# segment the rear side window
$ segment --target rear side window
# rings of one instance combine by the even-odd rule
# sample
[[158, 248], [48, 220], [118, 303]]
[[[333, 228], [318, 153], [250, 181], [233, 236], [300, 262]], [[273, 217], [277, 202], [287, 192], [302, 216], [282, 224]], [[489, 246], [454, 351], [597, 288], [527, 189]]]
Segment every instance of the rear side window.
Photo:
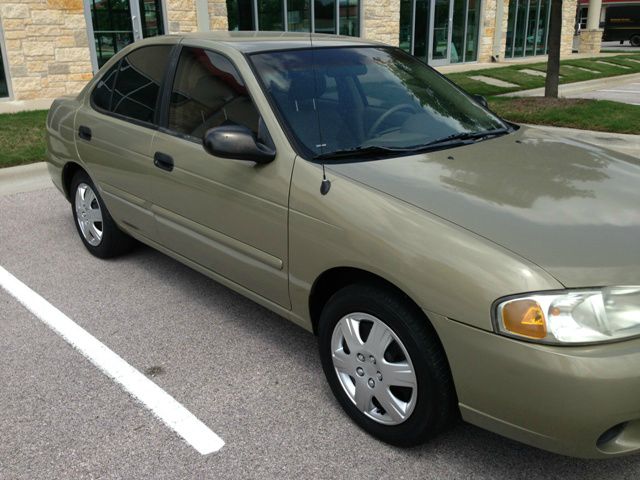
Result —
[[[120, 61], [115, 78], [115, 85], [108, 110], [131, 119], [147, 123], [153, 123], [158, 104], [160, 88], [169, 60], [172, 45], [160, 45], [140, 48], [127, 55]], [[95, 100], [98, 96], [99, 84], [95, 92], [94, 103], [99, 106]], [[108, 84], [104, 83], [103, 87], [108, 89]]]
[[237, 70], [227, 58], [217, 53], [198, 48], [185, 47], [180, 56], [170, 99], [168, 126], [172, 131], [200, 140], [208, 129], [225, 124], [233, 124], [246, 126], [255, 133], [258, 133], [259, 114], [248, 93], [245, 85]]
[[119, 64], [116, 64], [106, 73], [98, 83], [93, 92], [92, 95], [93, 104], [100, 109], [110, 111], [111, 99], [116, 76]]

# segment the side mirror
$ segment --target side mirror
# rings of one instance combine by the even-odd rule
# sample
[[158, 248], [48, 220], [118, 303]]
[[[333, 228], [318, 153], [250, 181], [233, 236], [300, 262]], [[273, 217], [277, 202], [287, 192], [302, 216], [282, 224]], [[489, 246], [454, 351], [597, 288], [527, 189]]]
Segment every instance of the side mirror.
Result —
[[224, 158], [251, 161], [261, 164], [265, 164], [274, 160], [276, 153], [275, 149], [259, 141], [250, 129], [241, 125], [224, 125], [212, 128], [205, 133], [203, 140], [203, 147], [209, 154]]
[[488, 108], [488, 104], [487, 100], [484, 96], [480, 95], [473, 95], [474, 100], [479, 104], [485, 108]]

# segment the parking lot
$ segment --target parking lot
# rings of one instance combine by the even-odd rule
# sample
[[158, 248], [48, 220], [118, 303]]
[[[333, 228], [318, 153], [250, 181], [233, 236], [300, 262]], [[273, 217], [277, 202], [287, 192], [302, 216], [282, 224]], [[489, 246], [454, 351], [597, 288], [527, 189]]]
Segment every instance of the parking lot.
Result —
[[226, 442], [223, 448], [204, 456], [153, 415], [5, 290], [0, 293], [0, 478], [450, 478], [640, 479], [640, 457], [630, 457], [604, 461], [589, 461], [567, 458], [536, 450], [463, 423], [430, 444], [405, 451], [376, 441], [350, 422], [334, 400], [322, 374], [314, 336], [239, 295], [159, 253], [142, 246], [125, 257], [110, 261], [97, 260], [84, 249], [75, 231], [69, 205], [52, 186], [44, 190], [0, 196], [0, 265], [164, 390]]

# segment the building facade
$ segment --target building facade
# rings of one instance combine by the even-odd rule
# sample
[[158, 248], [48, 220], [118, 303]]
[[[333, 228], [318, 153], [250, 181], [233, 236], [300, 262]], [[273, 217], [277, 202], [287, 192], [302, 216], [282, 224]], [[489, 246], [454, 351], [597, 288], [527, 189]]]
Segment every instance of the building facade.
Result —
[[[114, 53], [136, 40], [161, 34], [216, 30], [244, 30], [312, 32], [356, 36], [395, 45], [433, 65], [442, 65], [465, 62], [486, 62], [526, 56], [544, 55], [547, 51], [550, 0], [20, 0], [0, 0], [0, 98], [19, 100], [47, 98], [76, 93]], [[575, 27], [577, 0], [563, 0], [562, 54], [570, 54]]]

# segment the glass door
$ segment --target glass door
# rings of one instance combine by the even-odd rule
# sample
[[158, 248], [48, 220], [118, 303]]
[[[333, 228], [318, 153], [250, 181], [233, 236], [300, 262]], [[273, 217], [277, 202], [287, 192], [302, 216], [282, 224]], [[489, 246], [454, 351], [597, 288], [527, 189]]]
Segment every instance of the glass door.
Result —
[[85, 14], [89, 21], [90, 28], [94, 41], [91, 46], [94, 68], [99, 68], [103, 65], [117, 52], [134, 41], [151, 36], [161, 35], [165, 33], [165, 24], [162, 0], [85, 0]]
[[453, 12], [454, 0], [434, 0], [431, 2], [432, 12], [432, 27], [431, 56], [431, 64], [436, 65], [446, 64], [450, 62], [450, 48], [452, 36], [451, 28]]

